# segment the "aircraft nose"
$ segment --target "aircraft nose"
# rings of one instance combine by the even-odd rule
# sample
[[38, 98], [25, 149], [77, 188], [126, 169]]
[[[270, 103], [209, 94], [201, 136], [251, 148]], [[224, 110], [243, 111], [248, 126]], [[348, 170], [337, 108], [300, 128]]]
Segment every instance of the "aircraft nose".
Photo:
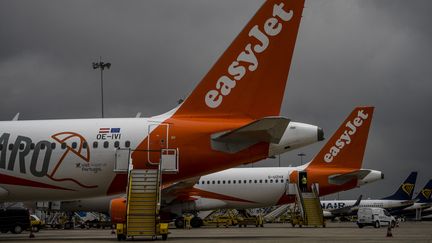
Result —
[[318, 141], [323, 141], [325, 139], [324, 136], [324, 132], [322, 128], [320, 127], [318, 127], [317, 130], [317, 135]]

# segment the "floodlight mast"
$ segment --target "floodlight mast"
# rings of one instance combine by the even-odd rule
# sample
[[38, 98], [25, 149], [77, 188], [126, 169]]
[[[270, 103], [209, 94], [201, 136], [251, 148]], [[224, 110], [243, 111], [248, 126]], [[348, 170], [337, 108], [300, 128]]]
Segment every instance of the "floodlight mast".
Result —
[[102, 58], [100, 56], [99, 62], [93, 62], [92, 65], [93, 69], [100, 69], [101, 79], [101, 110], [102, 108], [101, 115], [103, 119], [104, 117], [104, 100], [103, 93], [104, 95], [103, 88], [103, 72], [105, 68], [110, 69], [111, 65], [111, 63], [106, 63], [102, 62]]

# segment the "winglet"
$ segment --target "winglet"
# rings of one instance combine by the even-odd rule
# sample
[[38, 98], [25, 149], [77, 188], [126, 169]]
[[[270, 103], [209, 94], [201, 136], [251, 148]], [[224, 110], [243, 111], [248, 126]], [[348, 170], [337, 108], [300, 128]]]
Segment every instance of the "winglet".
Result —
[[308, 166], [308, 168], [312, 168], [316, 167], [321, 168], [339, 168], [360, 169], [362, 164], [364, 154], [367, 142], [369, 130], [373, 114], [374, 107], [356, 107], [329, 140]]
[[362, 199], [362, 195], [360, 195], [357, 200], [353, 206], [354, 207], [360, 206], [359, 205]]
[[16, 114], [13, 118], [12, 121], [18, 121], [20, 114], [19, 112], [17, 113]]

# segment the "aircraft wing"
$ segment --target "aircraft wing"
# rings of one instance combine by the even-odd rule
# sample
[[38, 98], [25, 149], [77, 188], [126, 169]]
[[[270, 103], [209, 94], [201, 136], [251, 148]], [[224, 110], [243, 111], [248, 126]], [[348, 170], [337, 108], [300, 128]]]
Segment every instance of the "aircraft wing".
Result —
[[362, 195], [360, 195], [356, 202], [353, 205], [340, 208], [329, 210], [327, 211], [330, 211], [332, 215], [333, 216], [337, 217], [338, 216], [346, 216], [351, 215], [354, 211], [358, 210], [358, 207], [361, 201], [362, 197]]
[[211, 135], [211, 144], [213, 149], [218, 151], [231, 153], [235, 153], [251, 146], [260, 142], [279, 143], [290, 121], [291, 120], [283, 117], [264, 117], [264, 118], [256, 120], [244, 126], [237, 128], [233, 130], [216, 133]]
[[345, 184], [346, 183], [354, 179], [362, 179], [368, 175], [371, 171], [371, 170], [364, 169], [360, 169], [349, 173], [341, 174], [340, 174], [329, 176], [328, 180], [330, 184], [339, 185]]
[[182, 193], [182, 191], [187, 191], [187, 189], [189, 189], [193, 188], [197, 181], [199, 181], [200, 177], [194, 177], [185, 180], [168, 185], [167, 185], [162, 188], [161, 195], [165, 204], [169, 204], [172, 201], [178, 198]]

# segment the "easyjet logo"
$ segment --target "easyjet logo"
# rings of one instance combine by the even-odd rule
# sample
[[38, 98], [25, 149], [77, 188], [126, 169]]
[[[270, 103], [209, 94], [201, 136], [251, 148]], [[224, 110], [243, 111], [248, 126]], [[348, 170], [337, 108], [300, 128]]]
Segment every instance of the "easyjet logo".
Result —
[[431, 189], [422, 189], [421, 193], [422, 193], [423, 196], [427, 199], [429, 199], [431, 195], [432, 191]]
[[401, 186], [401, 187], [404, 192], [408, 195], [411, 195], [411, 193], [414, 188], [414, 184], [408, 183], [406, 183]]
[[205, 97], [205, 103], [210, 108], [215, 108], [221, 105], [224, 97], [229, 95], [232, 89], [236, 86], [236, 82], [241, 80], [247, 73], [257, 70], [259, 64], [256, 54], [263, 53], [269, 45], [270, 39], [268, 38], [276, 36], [282, 31], [282, 23], [291, 20], [293, 14], [293, 10], [285, 11], [283, 8], [285, 4], [282, 3], [273, 5], [273, 10], [272, 17], [268, 18], [262, 27], [263, 32], [258, 25], [253, 26], [250, 30], [248, 34], [252, 38], [254, 44], [248, 43], [242, 52], [238, 55], [236, 60], [231, 63], [227, 70], [228, 75], [223, 75], [217, 80], [215, 89], [208, 91]]
[[362, 126], [364, 121], [369, 117], [369, 115], [363, 112], [365, 111], [361, 110], [359, 111], [358, 111], [357, 115], [352, 121], [348, 121], [345, 125], [346, 129], [342, 134], [339, 139], [337, 139], [334, 145], [330, 148], [329, 152], [324, 155], [324, 161], [328, 163], [332, 162], [333, 160], [340, 152], [345, 146], [351, 143], [351, 137], [357, 132], [358, 128]]

